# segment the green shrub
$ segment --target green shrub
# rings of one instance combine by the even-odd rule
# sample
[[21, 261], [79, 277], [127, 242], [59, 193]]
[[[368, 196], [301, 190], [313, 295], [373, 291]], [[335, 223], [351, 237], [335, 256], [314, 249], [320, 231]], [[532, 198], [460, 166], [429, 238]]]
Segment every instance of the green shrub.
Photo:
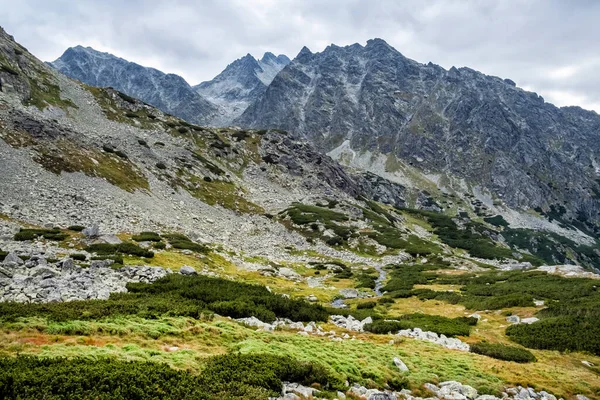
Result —
[[372, 309], [376, 307], [377, 303], [373, 301], [370, 301], [366, 302], [360, 303], [357, 305], [357, 309]]
[[188, 129], [184, 127], [180, 127], [179, 129], [178, 127], [178, 131], [180, 134], [184, 134], [188, 132]]
[[382, 297], [377, 301], [381, 304], [394, 304], [395, 302], [393, 298], [387, 297]]
[[3, 261], [8, 254], [8, 252], [2, 251], [0, 248], [0, 261]]
[[61, 232], [59, 228], [45, 229], [28, 229], [22, 228], [15, 234], [14, 239], [16, 241], [20, 241], [33, 240], [39, 237], [43, 237], [44, 239], [56, 241], [61, 241], [67, 239], [68, 235], [62, 232]]
[[492, 225], [499, 227], [508, 227], [509, 225], [507, 221], [500, 215], [496, 215], [496, 216], [484, 218], [484, 221]]
[[139, 118], [139, 115], [135, 113], [131, 112], [126, 112], [125, 116], [129, 118]]
[[74, 253], [69, 256], [74, 260], [81, 261], [85, 261], [87, 258], [88, 257], [84, 254], [78, 253]]
[[91, 253], [95, 253], [105, 255], [110, 255], [118, 253], [131, 255], [141, 257], [148, 258], [152, 258], [155, 254], [152, 252], [142, 248], [135, 244], [130, 242], [122, 242], [124, 243], [117, 244], [99, 243], [88, 246], [85, 250]]
[[117, 95], [122, 99], [127, 102], [133, 104], [135, 104], [136, 101], [135, 98], [134, 98], [123, 93], [117, 91]]
[[128, 159], [128, 158], [127, 154], [120, 150], [116, 150], [118, 151], [115, 151], [115, 155], [116, 155], [121, 158], [124, 159]]
[[376, 285], [377, 275], [373, 275], [372, 272], [368, 271], [361, 271], [361, 273], [356, 276], [357, 283], [356, 287], [359, 288], [366, 288], [375, 289]]
[[85, 226], [77, 225], [71, 225], [73, 226], [69, 226], [67, 229], [72, 231], [79, 232], [83, 231], [85, 228]]
[[507, 336], [512, 340], [524, 346], [537, 349], [567, 351], [577, 351], [588, 352], [596, 355], [600, 355], [600, 323], [597, 318], [569, 316], [556, 317], [546, 318], [531, 324], [517, 324], [509, 326], [506, 330]]
[[152, 232], [142, 232], [137, 235], [132, 236], [132, 240], [139, 242], [147, 241], [154, 242], [160, 242], [162, 238], [161, 237], [158, 233]]
[[497, 359], [508, 361], [512, 361], [520, 363], [536, 362], [536, 357], [528, 350], [519, 347], [503, 345], [504, 344], [494, 344], [483, 342], [471, 344], [470, 349], [471, 352], [491, 357]]
[[169, 241], [169, 242], [173, 248], [178, 249], [190, 250], [199, 253], [205, 253], [208, 251], [208, 247], [204, 245], [194, 242], [186, 236], [182, 234], [176, 233], [169, 234], [163, 235], [164, 238]]
[[395, 391], [400, 391], [403, 389], [407, 389], [409, 386], [409, 381], [407, 377], [403, 376], [399, 377], [395, 377], [389, 380], [388, 381], [387, 383], [390, 388], [391, 389]]
[[364, 330], [370, 332], [380, 334], [386, 334], [392, 332], [396, 332], [403, 329], [410, 329], [419, 328], [425, 331], [431, 331], [451, 337], [454, 336], [469, 336], [472, 323], [471, 319], [461, 317], [453, 319], [441, 316], [424, 314], [410, 314], [401, 316], [398, 320], [392, 321], [375, 321], [371, 324], [365, 325]]
[[146, 362], [130, 362], [104, 358], [98, 360], [57, 358], [53, 359], [29, 357], [5, 358], [0, 359], [0, 391], [6, 399], [36, 398], [69, 399], [200, 399], [265, 398], [280, 395], [283, 381], [299, 382], [309, 386], [315, 384], [332, 389], [343, 389], [341, 383], [329, 370], [318, 364], [297, 361], [292, 358], [258, 354], [245, 355], [231, 354], [211, 357], [200, 375], [194, 375], [186, 371], [172, 369], [165, 364]]
[[160, 241], [159, 242], [155, 242], [153, 243], [153, 247], [156, 249], [162, 250], [166, 248], [166, 244], [164, 242]]
[[161, 162], [157, 162], [159, 163], [156, 163], [156, 167], [159, 169], [164, 170], [167, 168], [165, 163]]
[[11, 67], [5, 64], [0, 64], [0, 70], [4, 71], [12, 75], [16, 75], [15, 76], [19, 74], [19, 72]]

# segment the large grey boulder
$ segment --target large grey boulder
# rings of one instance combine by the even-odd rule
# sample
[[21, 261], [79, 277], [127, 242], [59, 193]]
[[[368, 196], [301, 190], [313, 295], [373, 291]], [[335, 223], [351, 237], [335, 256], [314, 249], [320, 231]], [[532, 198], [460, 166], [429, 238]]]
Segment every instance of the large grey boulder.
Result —
[[180, 268], [180, 274], [185, 275], [197, 275], [197, 272], [193, 267], [185, 265]]
[[354, 299], [359, 297], [359, 293], [358, 290], [354, 289], [341, 289], [338, 293], [346, 299]]
[[10, 252], [5, 258], [3, 262], [4, 265], [15, 265], [13, 264], [19, 265], [23, 265], [24, 261], [14, 252]]
[[100, 234], [99, 226], [95, 224], [93, 225], [85, 228], [82, 232], [83, 235], [88, 238], [97, 238]]
[[409, 369], [406, 365], [400, 358], [396, 357], [393, 360], [394, 363], [398, 369], [402, 372], [408, 372], [409, 370]]

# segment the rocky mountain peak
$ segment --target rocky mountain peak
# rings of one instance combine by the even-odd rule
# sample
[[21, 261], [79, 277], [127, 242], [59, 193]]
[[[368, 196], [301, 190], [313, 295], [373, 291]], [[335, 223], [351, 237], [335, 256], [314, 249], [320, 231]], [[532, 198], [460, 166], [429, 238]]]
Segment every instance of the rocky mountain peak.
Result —
[[145, 67], [108, 53], [98, 51], [90, 47], [76, 46], [66, 50], [64, 54], [56, 60], [48, 64], [69, 77], [90, 85], [100, 87], [112, 87], [128, 95], [142, 100], [164, 111], [196, 123], [210, 123], [217, 111], [217, 107], [195, 92], [183, 78], [174, 74], [166, 74], [153, 68]]
[[600, 184], [591, 165], [598, 163], [600, 118], [596, 113], [555, 107], [536, 94], [519, 89], [514, 83], [464, 67], [447, 70], [433, 64], [424, 65], [405, 57], [382, 39], [372, 39], [364, 46], [330, 46], [321, 53], [313, 53], [305, 47], [285, 70], [236, 122], [239, 126], [284, 129], [311, 140], [322, 150], [346, 160], [349, 164], [407, 182], [404, 168], [416, 168], [424, 174], [434, 174], [468, 182], [501, 199], [504, 204], [520, 210], [536, 209], [546, 213], [560, 209], [566, 220], [584, 223], [584, 230], [597, 230], [600, 217]]
[[194, 87], [197, 92], [219, 106], [222, 114], [217, 124], [228, 124], [245, 110], [249, 104], [265, 91], [279, 71], [285, 67], [290, 61], [288, 57], [284, 55], [277, 56], [267, 51], [260, 60], [249, 54], [229, 64], [224, 71], [211, 80], [202, 83]]

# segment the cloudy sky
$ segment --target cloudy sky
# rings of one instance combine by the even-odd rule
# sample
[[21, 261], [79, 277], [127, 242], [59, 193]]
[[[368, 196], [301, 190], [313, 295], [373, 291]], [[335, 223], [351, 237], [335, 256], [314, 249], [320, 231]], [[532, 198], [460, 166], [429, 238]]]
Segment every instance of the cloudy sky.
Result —
[[181, 75], [191, 84], [211, 79], [230, 62], [248, 53], [259, 56], [268, 51], [294, 57], [305, 44], [314, 52], [321, 51], [329, 44], [345, 45], [380, 37], [408, 57], [424, 63], [431, 61], [446, 68], [468, 66], [488, 74], [513, 79], [520, 86], [538, 93], [557, 105], [577, 105], [600, 112], [600, 49], [597, 41], [600, 36], [600, 1], [588, 0], [333, 0], [0, 0], [0, 24], [35, 55], [46, 61], [55, 60], [67, 47], [79, 44], [109, 52], [140, 64]]

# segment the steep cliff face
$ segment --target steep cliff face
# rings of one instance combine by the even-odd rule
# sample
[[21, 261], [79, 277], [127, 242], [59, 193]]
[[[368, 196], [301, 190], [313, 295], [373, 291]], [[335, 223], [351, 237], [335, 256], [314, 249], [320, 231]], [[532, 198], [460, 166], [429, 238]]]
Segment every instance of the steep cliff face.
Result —
[[276, 56], [268, 51], [260, 60], [255, 59], [252, 55], [248, 54], [227, 66], [225, 70], [218, 75], [212, 80], [204, 82], [194, 87], [197, 92], [215, 104], [219, 105], [223, 111], [222, 116], [215, 123], [229, 124], [243, 113], [250, 103], [254, 101], [263, 94], [278, 72], [290, 62], [289, 58], [284, 55]]
[[393, 170], [393, 163], [416, 167], [426, 174], [447, 175], [464, 179], [470, 185], [487, 189], [511, 207], [540, 209], [549, 213], [553, 209], [564, 218], [598, 222], [600, 218], [600, 182], [598, 166], [600, 162], [600, 115], [576, 107], [558, 108], [546, 102], [539, 95], [519, 89], [514, 82], [483, 74], [468, 68], [446, 70], [431, 63], [424, 65], [407, 58], [380, 39], [373, 39], [364, 47], [358, 44], [345, 47], [330, 46], [320, 53], [313, 54], [306, 48], [276, 77], [265, 93], [244, 112], [237, 122], [242, 126], [280, 128], [308, 138], [325, 152], [344, 146], [348, 152], [336, 152], [350, 163], [360, 153], [384, 156], [389, 160], [386, 170]]
[[99, 52], [89, 47], [77, 46], [66, 50], [60, 58], [49, 64], [67, 76], [92, 86], [103, 87], [112, 87], [133, 97], [138, 98], [164, 111], [192, 122], [206, 124], [210, 122], [218, 113], [218, 108], [193, 90], [191, 86], [180, 76], [172, 74], [166, 74], [156, 69], [144, 67], [107, 53]]

